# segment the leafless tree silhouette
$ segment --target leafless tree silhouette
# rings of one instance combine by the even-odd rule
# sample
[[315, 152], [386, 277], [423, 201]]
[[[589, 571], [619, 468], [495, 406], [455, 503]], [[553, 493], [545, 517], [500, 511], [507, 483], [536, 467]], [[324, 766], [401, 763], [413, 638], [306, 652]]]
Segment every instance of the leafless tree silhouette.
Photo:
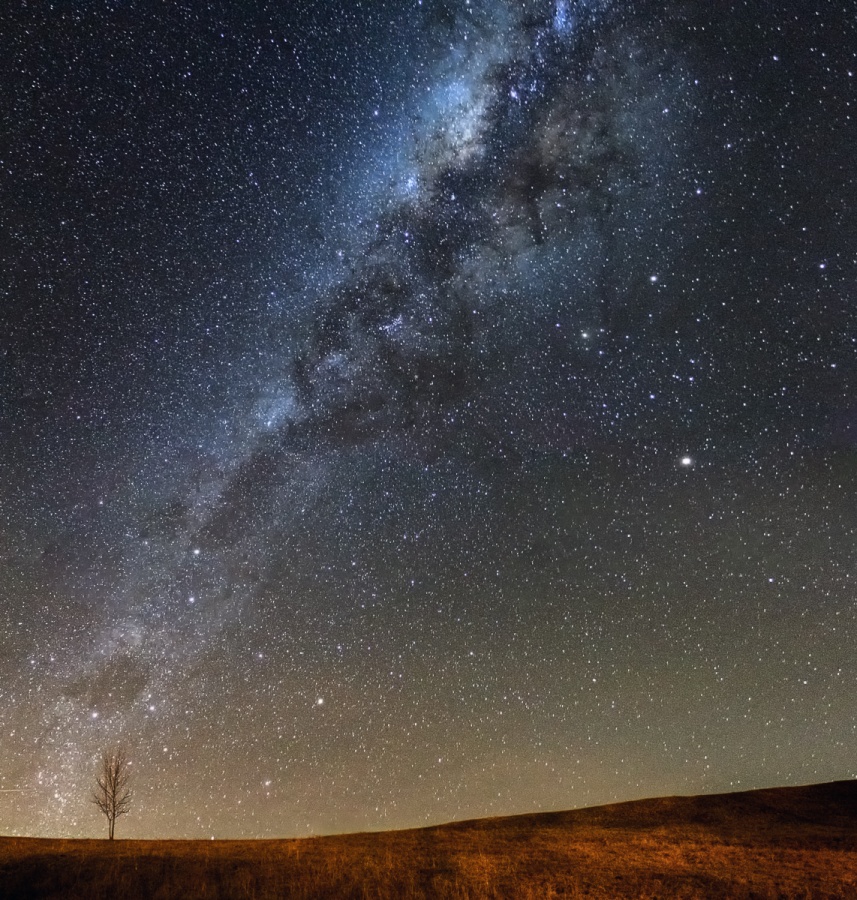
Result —
[[130, 762], [124, 748], [119, 747], [111, 751], [105, 751], [102, 755], [100, 769], [96, 777], [96, 787], [93, 791], [91, 799], [108, 820], [109, 832], [109, 839], [113, 841], [116, 819], [128, 812], [131, 804], [132, 794], [128, 787], [130, 776]]

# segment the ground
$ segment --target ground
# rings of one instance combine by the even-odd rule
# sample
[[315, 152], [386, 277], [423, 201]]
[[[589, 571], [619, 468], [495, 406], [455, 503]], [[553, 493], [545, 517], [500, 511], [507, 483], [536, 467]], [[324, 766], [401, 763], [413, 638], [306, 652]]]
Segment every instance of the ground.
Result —
[[5, 898], [64, 898], [84, 900], [154, 898], [230, 898], [375, 898], [590, 898], [757, 898], [761, 900], [830, 900], [857, 896], [857, 780], [826, 784], [694, 797], [659, 798], [580, 810], [469, 821], [422, 829], [289, 840], [229, 841], [127, 841], [0, 838], [0, 893]]

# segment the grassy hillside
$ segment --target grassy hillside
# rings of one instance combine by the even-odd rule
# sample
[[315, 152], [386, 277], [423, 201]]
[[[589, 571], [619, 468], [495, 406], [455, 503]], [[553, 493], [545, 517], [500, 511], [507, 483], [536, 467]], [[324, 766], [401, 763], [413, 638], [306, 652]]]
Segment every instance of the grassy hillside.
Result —
[[0, 838], [0, 895], [4, 898], [64, 898], [130, 900], [141, 898], [255, 898], [465, 898], [740, 898], [816, 900], [857, 897], [857, 780], [813, 786], [694, 797], [661, 798], [572, 811], [469, 821], [424, 829], [291, 840], [227, 841], [121, 841]]

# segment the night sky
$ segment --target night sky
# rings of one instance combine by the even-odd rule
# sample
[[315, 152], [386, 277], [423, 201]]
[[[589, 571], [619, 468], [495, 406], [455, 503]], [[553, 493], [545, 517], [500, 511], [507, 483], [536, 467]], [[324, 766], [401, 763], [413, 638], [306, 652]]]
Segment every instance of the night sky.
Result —
[[102, 836], [107, 826], [88, 799], [101, 750], [124, 743], [133, 761], [135, 801], [118, 837], [257, 837], [405, 827], [463, 818], [581, 806], [669, 793], [696, 793], [857, 777], [857, 7], [852, 0], [707, 2], [592, 0], [246, 0], [8, 0], [0, 17], [0, 834]]

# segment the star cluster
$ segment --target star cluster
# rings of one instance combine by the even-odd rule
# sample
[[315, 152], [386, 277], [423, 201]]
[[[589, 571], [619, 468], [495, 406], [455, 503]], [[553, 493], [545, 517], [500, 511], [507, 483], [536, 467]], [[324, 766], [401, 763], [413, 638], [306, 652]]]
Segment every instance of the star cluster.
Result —
[[857, 457], [857, 230], [849, 213], [857, 204], [857, 28], [850, 4], [630, 2], [599, 0], [170, 3], [60, 0], [52, 4], [14, 4], [0, 13], [0, 44], [8, 73], [0, 87], [0, 361], [2, 365], [0, 483], [0, 833], [83, 836], [100, 833], [88, 793], [101, 750], [122, 742], [134, 763], [135, 805], [119, 831], [136, 837], [262, 837], [391, 827], [669, 794], [855, 777]]

